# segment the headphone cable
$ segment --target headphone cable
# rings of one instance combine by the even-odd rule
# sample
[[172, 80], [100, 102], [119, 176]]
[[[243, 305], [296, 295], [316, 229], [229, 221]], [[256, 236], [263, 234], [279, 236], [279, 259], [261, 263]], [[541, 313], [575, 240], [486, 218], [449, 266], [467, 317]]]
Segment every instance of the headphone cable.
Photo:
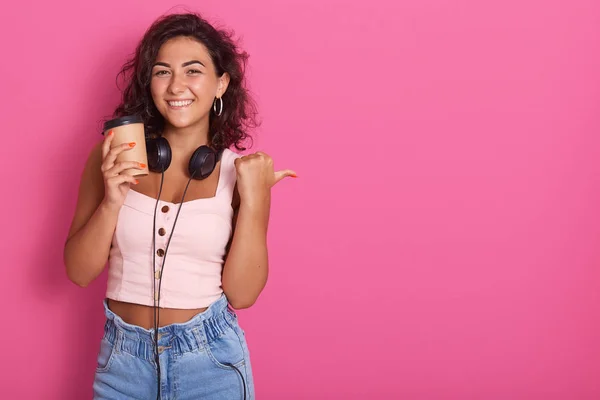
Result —
[[155, 360], [157, 367], [157, 399], [160, 399], [161, 389], [160, 381], [161, 373], [158, 345], [158, 332], [160, 325], [160, 294], [163, 272], [165, 266], [168, 249], [174, 232], [176, 223], [188, 189], [192, 179], [193, 174], [189, 179], [184, 191], [165, 249], [163, 256], [163, 260], [158, 278], [159, 283], [158, 287], [158, 291], [156, 291], [156, 251], [156, 217], [158, 206], [162, 192], [164, 180], [164, 172], [162, 170], [159, 191], [155, 205], [153, 221], [153, 271], [154, 275], [153, 278], [154, 308], [153, 312], [154, 322], [154, 346]]
[[[160, 324], [160, 292], [162, 283], [162, 279], [168, 250], [175, 228], [187, 191], [192, 180], [195, 175], [196, 171], [194, 170], [187, 183], [182, 196], [165, 249], [163, 257], [163, 262], [160, 269], [158, 292], [156, 290], [156, 216], [164, 181], [164, 169], [161, 174], [161, 181], [154, 211], [153, 226], [153, 270], [154, 274], [153, 279], [154, 305], [154, 340], [155, 360], [157, 367], [157, 400], [160, 400], [161, 387], [160, 382], [161, 374], [158, 347], [158, 331]], [[242, 380], [243, 392], [243, 399], [246, 400], [246, 383], [243, 375], [239, 369], [232, 364], [225, 363], [235, 370], [240, 376]]]
[[155, 362], [157, 366], [157, 400], [160, 399], [160, 378], [161, 374], [157, 342], [158, 342], [158, 321], [157, 314], [158, 310], [157, 305], [156, 288], [156, 215], [160, 197], [162, 193], [164, 178], [164, 169], [161, 174], [161, 180], [154, 211], [153, 222], [153, 232], [152, 241], [153, 261], [153, 300], [154, 304], [153, 311], [154, 341], [155, 346], [154, 347]]

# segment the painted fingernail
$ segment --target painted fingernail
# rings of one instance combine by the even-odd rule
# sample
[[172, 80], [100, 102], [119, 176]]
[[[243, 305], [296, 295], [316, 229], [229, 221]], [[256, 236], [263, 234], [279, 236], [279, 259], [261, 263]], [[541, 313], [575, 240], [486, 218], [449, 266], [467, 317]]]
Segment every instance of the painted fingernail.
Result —
[[136, 178], [134, 181], [134, 185], [135, 183], [137, 185], [139, 182]]
[[133, 147], [137, 144], [135, 142], [131, 142], [127, 145], [129, 145], [129, 147]]
[[108, 136], [114, 135], [112, 134], [115, 133], [111, 130], [108, 132]]
[[146, 164], [143, 163], [139, 163], [139, 167], [142, 168], [146, 168]]

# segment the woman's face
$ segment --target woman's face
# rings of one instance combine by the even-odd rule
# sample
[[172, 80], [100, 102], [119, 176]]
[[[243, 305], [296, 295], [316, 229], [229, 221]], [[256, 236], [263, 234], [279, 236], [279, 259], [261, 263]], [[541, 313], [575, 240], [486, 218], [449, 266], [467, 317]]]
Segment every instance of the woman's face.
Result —
[[221, 97], [226, 90], [229, 78], [226, 72], [222, 77], [218, 77], [210, 56], [204, 45], [193, 39], [186, 37], [177, 37], [165, 42], [160, 49], [152, 69], [151, 92], [153, 100], [158, 110], [165, 119], [166, 123], [176, 128], [184, 128], [206, 123], [207, 127], [209, 116], [215, 97]]

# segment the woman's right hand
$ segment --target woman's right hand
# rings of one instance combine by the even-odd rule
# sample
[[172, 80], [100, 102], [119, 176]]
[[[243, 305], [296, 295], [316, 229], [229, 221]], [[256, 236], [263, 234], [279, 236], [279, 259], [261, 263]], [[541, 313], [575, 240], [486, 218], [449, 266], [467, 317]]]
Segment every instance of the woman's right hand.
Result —
[[101, 169], [104, 181], [105, 192], [103, 203], [113, 209], [120, 209], [124, 202], [127, 193], [131, 184], [137, 184], [138, 182], [136, 178], [130, 175], [121, 173], [131, 168], [140, 169], [146, 168], [143, 164], [133, 161], [116, 162], [117, 156], [124, 151], [129, 150], [135, 146], [135, 143], [124, 143], [111, 149], [111, 145], [114, 135], [111, 130], [105, 137], [102, 147], [102, 160]]

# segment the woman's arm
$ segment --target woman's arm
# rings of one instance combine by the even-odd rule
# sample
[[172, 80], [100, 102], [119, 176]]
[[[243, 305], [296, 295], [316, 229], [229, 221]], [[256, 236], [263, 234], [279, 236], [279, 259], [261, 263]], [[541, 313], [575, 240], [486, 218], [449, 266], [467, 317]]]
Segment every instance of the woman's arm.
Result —
[[246, 308], [252, 306], [266, 285], [268, 274], [267, 232], [270, 208], [270, 192], [262, 201], [254, 202], [240, 202], [237, 186], [234, 192], [234, 212], [233, 225], [234, 229], [223, 272], [222, 281], [223, 289], [232, 307], [237, 309]]
[[91, 151], [81, 178], [77, 204], [75, 213], [64, 249], [64, 259], [67, 275], [71, 281], [82, 287], [86, 287], [90, 283], [102, 272], [108, 259], [112, 236], [116, 226], [118, 211], [103, 203], [104, 193], [104, 187], [102, 175], [100, 168], [102, 158], [101, 149], [101, 143]]
[[108, 135], [103, 142], [94, 147], [89, 156], [82, 174], [76, 210], [65, 245], [63, 256], [67, 274], [70, 280], [82, 287], [86, 286], [99, 276], [105, 267], [108, 260], [112, 239], [116, 226], [119, 212], [130, 184], [137, 182], [132, 176], [119, 174], [127, 168], [141, 168], [140, 164], [133, 162], [115, 162], [117, 155], [130, 148], [129, 144], [124, 144], [110, 148], [113, 135]]
[[247, 308], [253, 305], [266, 285], [269, 267], [268, 262], [267, 233], [269, 220], [271, 196], [271, 188], [286, 176], [296, 177], [295, 171], [287, 170], [274, 172], [272, 159], [264, 153], [258, 152], [251, 155], [241, 157], [235, 160], [235, 164], [237, 175], [237, 184], [234, 193], [234, 200], [239, 197], [239, 206], [234, 206], [234, 231], [233, 236], [224, 267], [222, 278], [222, 287], [230, 303], [233, 308]]

